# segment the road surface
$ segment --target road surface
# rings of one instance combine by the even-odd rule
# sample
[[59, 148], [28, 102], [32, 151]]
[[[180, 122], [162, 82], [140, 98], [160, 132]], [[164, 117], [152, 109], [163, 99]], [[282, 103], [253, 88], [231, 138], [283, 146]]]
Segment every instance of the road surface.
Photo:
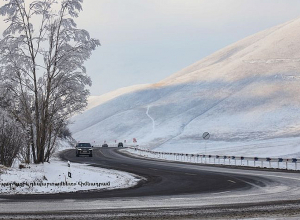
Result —
[[132, 157], [118, 152], [117, 148], [99, 148], [94, 150], [94, 157], [75, 157], [74, 149], [66, 151], [61, 154], [62, 159], [80, 163], [86, 163], [96, 166], [130, 172], [140, 176], [143, 180], [135, 187], [128, 189], [95, 192], [73, 193], [50, 195], [28, 195], [8, 196], [0, 195], [0, 218], [16, 218], [20, 217], [54, 219], [60, 218], [67, 219], [91, 219], [95, 218], [116, 219], [137, 218], [148, 219], [201, 218], [239, 217], [244, 216], [256, 217], [256, 213], [260, 216], [279, 215], [300, 215], [300, 174], [289, 172], [276, 172], [253, 170], [234, 169], [172, 162], [150, 160]]

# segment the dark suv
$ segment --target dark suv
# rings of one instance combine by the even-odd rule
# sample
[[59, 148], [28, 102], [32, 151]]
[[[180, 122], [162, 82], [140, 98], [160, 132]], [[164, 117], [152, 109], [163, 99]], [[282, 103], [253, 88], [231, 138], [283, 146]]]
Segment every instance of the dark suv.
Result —
[[118, 145], [118, 147], [123, 147], [123, 143], [121, 142], [119, 142]]
[[79, 157], [81, 155], [89, 155], [89, 157], [92, 157], [93, 153], [93, 151], [92, 147], [90, 143], [78, 143], [76, 146], [76, 157]]

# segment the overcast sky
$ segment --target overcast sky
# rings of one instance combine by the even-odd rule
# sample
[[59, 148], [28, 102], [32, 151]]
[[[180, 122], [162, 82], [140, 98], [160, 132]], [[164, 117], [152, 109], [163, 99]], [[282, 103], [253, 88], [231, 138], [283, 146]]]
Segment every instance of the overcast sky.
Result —
[[187, 66], [224, 47], [254, 33], [290, 20], [300, 16], [300, 0], [83, 0], [83, 11], [77, 21], [78, 27], [88, 30], [92, 37], [99, 39], [102, 45], [93, 54], [91, 58], [86, 64], [87, 70], [93, 81], [93, 85], [90, 89], [92, 95], [99, 95], [123, 87], [132, 85], [157, 82]]

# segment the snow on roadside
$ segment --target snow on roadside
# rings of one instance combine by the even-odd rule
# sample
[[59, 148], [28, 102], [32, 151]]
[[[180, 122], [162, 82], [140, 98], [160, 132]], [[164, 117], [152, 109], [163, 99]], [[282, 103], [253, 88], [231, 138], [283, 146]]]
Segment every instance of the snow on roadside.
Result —
[[[287, 158], [300, 157], [300, 137], [289, 137], [285, 138], [278, 138], [263, 140], [241, 141], [216, 141], [212, 139], [206, 140], [199, 138], [198, 140], [192, 139], [178, 139], [172, 140], [160, 146], [155, 148], [154, 151], [176, 153], [197, 154], [218, 155], [235, 156], [258, 157], [282, 157]], [[148, 148], [146, 144], [141, 144], [139, 145]]]
[[[72, 162], [69, 169], [68, 162], [60, 161], [56, 155], [49, 163], [39, 164], [31, 164], [22, 169], [16, 168], [8, 168], [0, 167], [0, 194], [45, 194], [54, 193], [73, 192], [85, 190], [109, 190], [119, 188], [124, 188], [131, 187], [137, 184], [140, 179], [132, 174], [124, 172], [90, 166], [86, 164], [73, 163]], [[71, 172], [71, 179], [68, 175], [68, 172]], [[62, 149], [66, 149], [65, 145]]]

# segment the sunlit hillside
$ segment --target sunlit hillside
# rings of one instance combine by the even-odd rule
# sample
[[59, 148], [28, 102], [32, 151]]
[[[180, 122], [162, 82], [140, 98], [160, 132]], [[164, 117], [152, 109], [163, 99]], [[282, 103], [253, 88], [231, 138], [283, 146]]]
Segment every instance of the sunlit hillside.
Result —
[[280, 155], [300, 155], [300, 86], [300, 18], [253, 35], [231, 45], [176, 73], [156, 84], [130, 91], [125, 94], [121, 93], [73, 118], [75, 122], [70, 127], [76, 140], [98, 143], [118, 141], [137, 139], [140, 145], [161, 150], [183, 152], [189, 151], [198, 152], [203, 152], [205, 143], [201, 137], [203, 132], [207, 131], [211, 133], [211, 138], [207, 143], [207, 151], [215, 154], [219, 153], [251, 155], [257, 154], [273, 156]]

